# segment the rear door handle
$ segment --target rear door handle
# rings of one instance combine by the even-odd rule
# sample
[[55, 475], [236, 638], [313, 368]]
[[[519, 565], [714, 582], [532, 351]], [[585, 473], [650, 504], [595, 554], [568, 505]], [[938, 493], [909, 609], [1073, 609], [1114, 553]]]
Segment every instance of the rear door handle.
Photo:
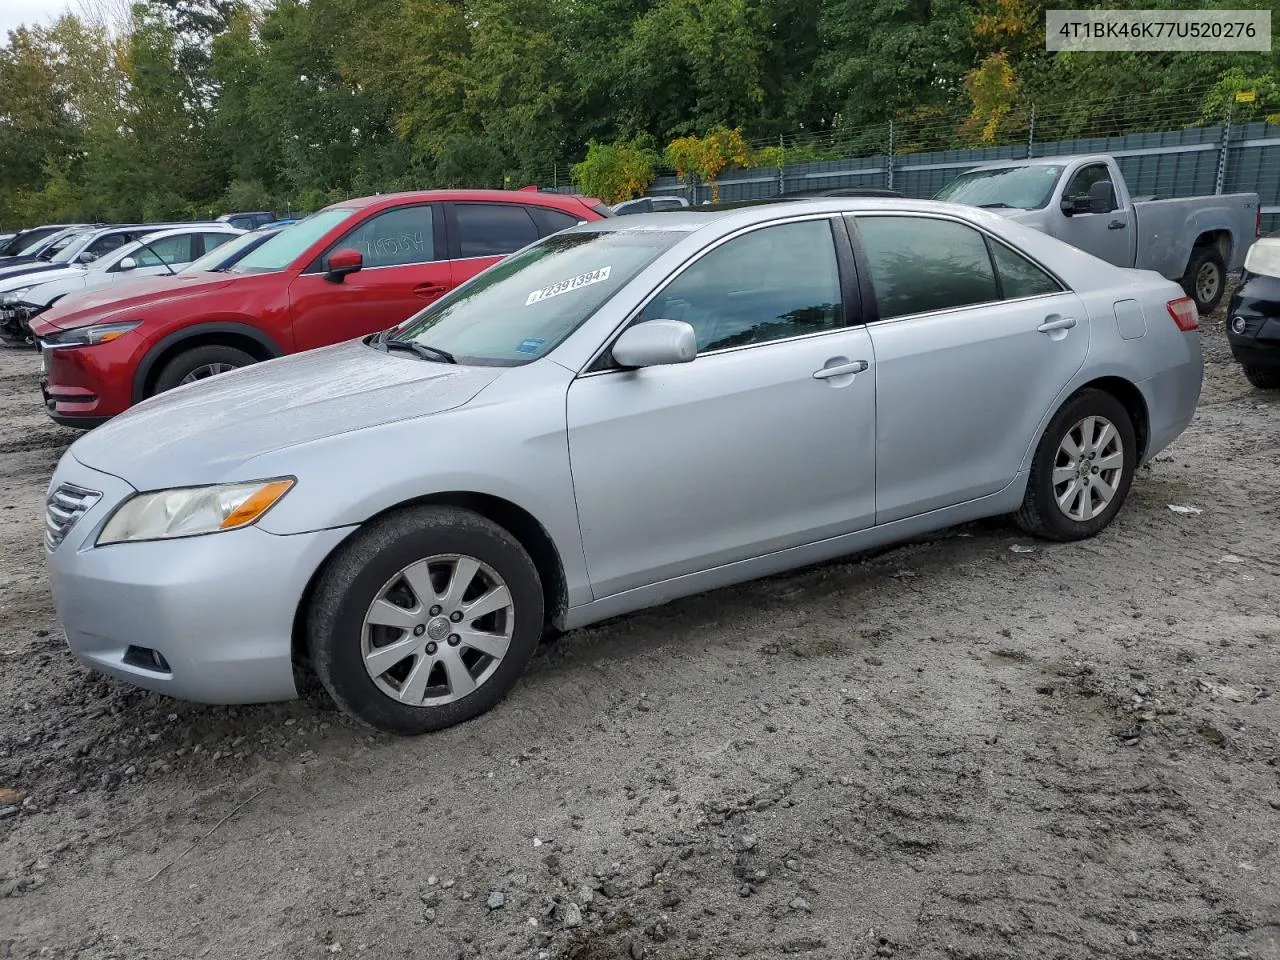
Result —
[[1053, 320], [1048, 320], [1037, 327], [1038, 332], [1046, 333], [1058, 330], [1064, 330], [1074, 328], [1077, 324], [1076, 318], [1068, 317], [1061, 317]]
[[447, 292], [448, 288], [445, 284], [431, 283], [424, 283], [413, 288], [415, 294], [421, 296], [427, 296]]
[[826, 379], [860, 373], [868, 369], [869, 363], [863, 359], [820, 369], [811, 375], [816, 379]]
[[1110, 222], [1107, 228], [1111, 230], [1125, 229], [1126, 225], [1125, 221], [1117, 219]]

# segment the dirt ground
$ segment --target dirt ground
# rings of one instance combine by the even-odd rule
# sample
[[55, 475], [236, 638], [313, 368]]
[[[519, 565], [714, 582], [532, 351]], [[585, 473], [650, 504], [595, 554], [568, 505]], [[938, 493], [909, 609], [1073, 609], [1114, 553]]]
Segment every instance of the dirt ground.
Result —
[[170, 701], [92, 675], [68, 655], [47, 595], [41, 537], [46, 480], [73, 433], [48, 422], [38, 399], [34, 353], [0, 352], [0, 789], [0, 869], [0, 958], [308, 958], [337, 954], [392, 958], [916, 958], [1280, 958], [1280, 397], [1251, 389], [1227, 353], [1219, 314], [1203, 329], [1208, 363], [1202, 406], [1190, 431], [1139, 475], [1119, 521], [1094, 541], [1063, 546], [1032, 542], [1002, 522], [978, 524], [880, 554], [725, 590], [565, 636], [545, 648], [513, 695], [487, 716], [442, 734], [407, 740], [373, 734], [320, 703], [220, 709]]

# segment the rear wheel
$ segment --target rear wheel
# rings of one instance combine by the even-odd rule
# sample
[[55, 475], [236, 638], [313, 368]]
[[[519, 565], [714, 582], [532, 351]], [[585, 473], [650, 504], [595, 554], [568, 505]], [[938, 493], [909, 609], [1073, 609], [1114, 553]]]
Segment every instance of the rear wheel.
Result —
[[233, 347], [217, 344], [211, 344], [192, 348], [181, 353], [165, 364], [156, 380], [153, 393], [161, 393], [178, 386], [194, 382], [255, 363], [255, 357], [244, 351]]
[[1226, 268], [1224, 260], [1214, 247], [1202, 246], [1194, 249], [1182, 281], [1182, 285], [1185, 291], [1194, 301], [1201, 316], [1206, 316], [1216, 309], [1222, 298], [1226, 284]]
[[1280, 389], [1280, 368], [1274, 367], [1265, 367], [1249, 364], [1244, 364], [1243, 369], [1247, 378], [1252, 385], [1261, 389]]
[[456, 508], [424, 507], [400, 510], [359, 533], [340, 550], [319, 579], [307, 623], [311, 659], [318, 678], [341, 708], [379, 729], [400, 734], [417, 734], [450, 726], [487, 712], [516, 684], [537, 647], [543, 627], [543, 594], [537, 569], [519, 542], [508, 531], [477, 514]]
[[1072, 396], [1051, 420], [1037, 447], [1023, 504], [1014, 518], [1024, 530], [1048, 540], [1069, 541], [1094, 536], [1111, 522], [1126, 498], [1136, 466], [1137, 446], [1132, 421], [1125, 407], [1112, 395], [1096, 389], [1085, 389]]

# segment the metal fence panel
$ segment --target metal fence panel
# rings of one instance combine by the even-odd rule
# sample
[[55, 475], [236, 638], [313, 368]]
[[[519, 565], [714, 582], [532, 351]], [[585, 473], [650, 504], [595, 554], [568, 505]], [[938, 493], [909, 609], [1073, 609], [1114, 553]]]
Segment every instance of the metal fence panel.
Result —
[[[1189, 126], [1182, 129], [1066, 139], [1049, 142], [1029, 140], [985, 148], [940, 150], [893, 155], [881, 153], [789, 164], [780, 169], [762, 168], [727, 171], [718, 182], [722, 202], [767, 198], [782, 192], [849, 187], [891, 187], [910, 197], [930, 198], [962, 171], [992, 160], [1060, 156], [1085, 153], [1108, 153], [1115, 156], [1133, 196], [1166, 198], [1213, 194], [1217, 189], [1221, 166], [1221, 192], [1258, 192], [1263, 210], [1264, 232], [1280, 231], [1280, 126], [1256, 121], [1249, 124]], [[688, 185], [669, 175], [657, 178], [648, 191], [651, 196], [683, 195], [696, 204], [710, 200], [711, 190], [705, 183]], [[574, 188], [564, 186], [555, 192], [572, 192]]]

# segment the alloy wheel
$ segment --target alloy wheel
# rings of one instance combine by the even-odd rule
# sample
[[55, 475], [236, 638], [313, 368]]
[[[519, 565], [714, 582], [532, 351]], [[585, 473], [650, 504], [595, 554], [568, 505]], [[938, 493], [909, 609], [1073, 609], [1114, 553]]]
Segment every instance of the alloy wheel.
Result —
[[382, 693], [407, 706], [444, 706], [471, 694], [494, 674], [509, 648], [515, 624], [514, 601], [506, 584], [493, 568], [472, 557], [461, 555], [438, 555], [409, 564], [381, 587], [363, 619], [361, 654], [366, 671]]
[[1079, 522], [1091, 520], [1106, 510], [1114, 498], [1120, 482], [1124, 465], [1124, 451], [1119, 431], [1111, 421], [1101, 416], [1088, 416], [1079, 421], [1067, 431], [1058, 448], [1053, 467], [1053, 496], [1059, 508], [1069, 519]]
[[233, 364], [216, 362], [202, 365], [192, 370], [179, 381], [181, 386], [237, 369]]

